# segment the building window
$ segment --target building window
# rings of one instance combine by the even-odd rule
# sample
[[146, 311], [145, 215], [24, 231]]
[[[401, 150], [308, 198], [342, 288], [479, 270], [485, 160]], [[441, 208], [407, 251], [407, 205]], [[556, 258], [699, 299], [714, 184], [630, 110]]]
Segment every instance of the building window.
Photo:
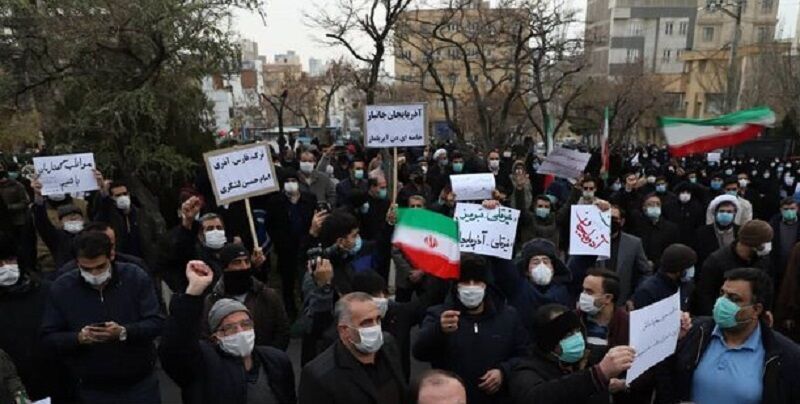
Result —
[[688, 27], [688, 22], [680, 22], [679, 27], [679, 33], [682, 37], [683, 36], [687, 35]]
[[773, 0], [761, 0], [761, 10], [762, 14], [766, 14], [771, 13], [771, 12], [773, 8]]
[[686, 110], [685, 93], [674, 93], [668, 92], [664, 94], [671, 112], [682, 112]]
[[628, 31], [628, 35], [631, 36], [641, 36], [642, 34], [642, 22], [639, 20], [630, 20], [629, 22]]
[[457, 83], [458, 79], [458, 74], [454, 73], [450, 73], [448, 76], [448, 80], [451, 85], [455, 85]]
[[673, 33], [674, 23], [672, 22], [669, 22], [665, 23], [665, 34], [668, 35], [672, 35]]
[[678, 49], [677, 51], [676, 49], [676, 54], [675, 59], [678, 61], [680, 61], [682, 57], [684, 50], [680, 49]]
[[663, 50], [662, 59], [662, 63], [669, 63], [672, 55], [672, 53], [671, 49], [665, 49]]
[[714, 39], [714, 27], [703, 27], [703, 41], [708, 42], [712, 42]]
[[762, 43], [765, 42], [769, 42], [770, 40], [770, 32], [769, 27], [762, 26], [757, 28], [757, 41]]
[[718, 115], [722, 114], [724, 103], [724, 94], [720, 93], [705, 93], [705, 101], [704, 112], [709, 115]]
[[627, 63], [637, 62], [640, 56], [640, 52], [638, 48], [628, 48], [626, 51], [626, 59]]

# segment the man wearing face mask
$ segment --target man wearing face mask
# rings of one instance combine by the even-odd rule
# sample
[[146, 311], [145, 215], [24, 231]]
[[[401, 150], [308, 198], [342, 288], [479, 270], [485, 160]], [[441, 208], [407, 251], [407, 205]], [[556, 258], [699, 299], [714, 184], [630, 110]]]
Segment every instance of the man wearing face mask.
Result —
[[701, 269], [706, 258], [721, 247], [725, 247], [729, 246], [734, 242], [740, 227], [733, 222], [738, 208], [738, 199], [729, 195], [721, 195], [713, 199], [709, 206], [714, 212], [714, 223], [702, 226], [697, 229], [697, 238], [695, 250], [698, 256], [697, 268]]
[[336, 202], [336, 188], [326, 174], [320, 172], [315, 169], [316, 163], [316, 158], [313, 153], [306, 151], [300, 154], [300, 159], [298, 177], [301, 191], [312, 193], [317, 199], [317, 201], [327, 201], [331, 206], [335, 206]]
[[800, 239], [800, 225], [798, 221], [798, 204], [793, 198], [789, 197], [782, 200], [780, 204], [780, 212], [770, 219], [770, 224], [773, 230], [774, 238], [774, 247], [771, 254], [772, 264], [772, 273], [775, 274], [775, 285], [782, 285], [783, 274], [787, 267], [790, 254], [794, 246]]
[[81, 382], [77, 387], [78, 403], [128, 403], [137, 402], [160, 403], [160, 394], [157, 379], [154, 372], [155, 354], [154, 339], [161, 334], [164, 319], [160, 314], [159, 306], [151, 279], [142, 269], [136, 266], [111, 261], [111, 242], [105, 234], [98, 232], [86, 232], [75, 238], [74, 246], [79, 268], [61, 276], [52, 284], [41, 326], [42, 343], [64, 362], [73, 376]]
[[294, 317], [298, 313], [295, 301], [298, 279], [298, 275], [303, 268], [305, 250], [309, 249], [311, 237], [309, 231], [314, 220], [321, 221], [328, 213], [317, 209], [317, 201], [313, 194], [302, 191], [299, 182], [299, 174], [287, 167], [282, 177], [283, 192], [278, 192], [254, 198], [251, 202], [254, 207], [262, 207], [267, 213], [265, 227], [274, 247], [274, 251], [277, 256], [277, 267], [281, 282], [281, 291], [283, 299], [283, 304], [290, 317]]
[[220, 259], [224, 267], [222, 277], [213, 288], [210, 294], [206, 297], [205, 312], [206, 315], [216, 302], [225, 299], [233, 299], [245, 305], [250, 313], [253, 321], [256, 338], [256, 345], [263, 346], [271, 346], [279, 349], [286, 350], [289, 344], [289, 320], [280, 297], [276, 291], [255, 278], [252, 273], [251, 258], [244, 246], [238, 243], [229, 243], [220, 251]]
[[361, 206], [356, 209], [360, 223], [361, 235], [365, 240], [376, 240], [381, 234], [386, 226], [386, 215], [389, 209], [390, 203], [389, 189], [386, 179], [383, 175], [378, 174], [368, 180], [369, 188], [366, 196], [366, 200]]
[[705, 225], [704, 220], [704, 206], [696, 195], [701, 195], [698, 187], [687, 182], [681, 182], [676, 186], [675, 191], [678, 194], [677, 199], [670, 203], [665, 203], [663, 207], [663, 214], [665, 219], [674, 223], [679, 227], [679, 241], [684, 244], [691, 246], [696, 246], [696, 234], [698, 228]]
[[658, 195], [662, 202], [662, 205], [669, 205], [677, 202], [677, 195], [669, 190], [669, 184], [665, 176], [658, 176], [656, 180], [654, 193]]
[[[381, 324], [382, 330], [390, 334], [395, 339], [401, 355], [401, 362], [406, 382], [410, 375], [410, 349], [411, 343], [410, 330], [419, 323], [419, 319], [424, 315], [425, 309], [433, 304], [422, 296], [409, 302], [401, 303], [389, 299], [386, 281], [375, 272], [368, 271], [354, 275], [352, 282], [353, 291], [366, 293], [371, 295], [381, 314]], [[335, 340], [335, 330], [331, 329], [331, 341]]]
[[543, 239], [534, 239], [524, 245], [515, 262], [504, 260], [496, 260], [491, 263], [495, 282], [498, 287], [508, 299], [510, 305], [518, 311], [523, 324], [527, 329], [530, 336], [535, 339], [536, 330], [530, 320], [535, 312], [540, 306], [550, 303], [557, 303], [565, 305], [572, 305], [574, 301], [569, 294], [567, 286], [571, 281], [570, 271], [558, 257], [555, 245], [550, 241]]
[[[548, 197], [544, 195], [539, 195], [535, 199], [531, 209], [518, 208], [517, 205], [512, 204], [512, 207], [520, 210], [520, 218], [514, 247], [518, 250], [527, 242], [533, 239], [540, 238], [550, 240], [554, 245], [558, 246], [559, 236], [559, 229], [556, 224], [555, 213], [552, 208], [553, 205]], [[516, 193], [513, 195], [516, 201], [517, 196]]]
[[501, 184], [511, 189], [512, 184], [509, 178], [509, 164], [502, 164], [499, 152], [493, 150], [488, 153], [487, 160], [487, 167], [489, 171], [495, 178], [495, 184]]
[[336, 187], [336, 206], [347, 205], [350, 196], [354, 190], [359, 190], [363, 192], [366, 192], [368, 188], [366, 168], [366, 164], [364, 160], [360, 158], [355, 158], [351, 164], [349, 177], [339, 182], [339, 183]]
[[732, 269], [745, 267], [758, 268], [769, 274], [771, 269], [770, 254], [772, 247], [773, 232], [768, 223], [760, 220], [751, 220], [743, 225], [739, 230], [737, 240], [727, 247], [722, 247], [710, 255], [705, 261], [702, 268], [696, 275], [696, 282], [694, 311], [695, 315], [707, 315], [711, 313], [714, 303], [724, 279], [725, 272]]
[[44, 198], [41, 193], [42, 185], [38, 180], [33, 180], [32, 185], [34, 190], [33, 221], [37, 232], [50, 251], [55, 261], [56, 270], [72, 259], [72, 239], [83, 229], [84, 223], [84, 218], [83, 213], [76, 205], [63, 205], [58, 207], [58, 217], [63, 227], [60, 229], [56, 228], [48, 218], [46, 208], [44, 204]]
[[96, 172], [98, 183], [102, 184], [95, 203], [97, 211], [93, 220], [107, 223], [113, 228], [116, 236], [115, 248], [119, 252], [144, 259], [151, 268], [156, 266], [157, 247], [154, 243], [162, 238], [162, 233], [157, 230], [157, 226], [145, 212], [133, 203], [127, 184], [121, 181], [106, 182], [100, 173]]
[[689, 311], [689, 299], [694, 288], [693, 282], [697, 260], [697, 255], [691, 248], [683, 244], [676, 243], [667, 247], [661, 257], [661, 262], [657, 273], [643, 281], [636, 289], [631, 299], [635, 310], [642, 308], [671, 296], [680, 290], [681, 311]]
[[[451, 371], [464, 380], [469, 403], [510, 403], [507, 386], [511, 369], [519, 358], [524, 356], [529, 338], [516, 310], [505, 303], [504, 299], [488, 287], [489, 264], [483, 257], [470, 254], [462, 254], [459, 281], [443, 304], [432, 307], [428, 310], [413, 348], [414, 357], [421, 361], [430, 362], [433, 368]], [[475, 348], [480, 346], [480, 353], [476, 354]]]
[[594, 268], [589, 270], [582, 284], [583, 289], [577, 303], [577, 313], [581, 321], [582, 328], [586, 333], [586, 345], [589, 352], [588, 364], [592, 365], [600, 362], [611, 347], [628, 344], [629, 321], [626, 309], [616, 303], [619, 292], [619, 277], [614, 273], [605, 269]]
[[759, 268], [739, 268], [727, 271], [714, 305], [712, 317], [697, 317], [686, 337], [679, 341], [675, 354], [667, 361], [668, 377], [663, 379], [657, 391], [657, 402], [664, 403], [692, 402], [697, 403], [727, 403], [736, 404], [759, 403], [769, 404], [797, 402], [800, 395], [800, 386], [797, 382], [797, 376], [800, 372], [800, 348], [785, 337], [771, 328], [771, 313], [773, 293], [773, 285], [768, 275]]
[[626, 212], [632, 212], [640, 208], [644, 193], [639, 188], [640, 185], [637, 171], [634, 169], [630, 169], [625, 172], [622, 177], [624, 181], [622, 189], [612, 194], [609, 200], [611, 204], [618, 206]]
[[638, 218], [632, 232], [632, 234], [640, 238], [646, 255], [649, 261], [654, 265], [660, 261], [661, 254], [665, 248], [671, 244], [678, 242], [680, 238], [678, 226], [662, 217], [662, 202], [660, 198], [657, 194], [649, 194], [644, 199], [642, 209], [642, 216]]
[[360, 237], [358, 220], [347, 212], [336, 210], [325, 218], [318, 232], [318, 242], [324, 250], [323, 255], [312, 262], [308, 262], [308, 268], [303, 276], [302, 287], [304, 320], [309, 324], [303, 337], [301, 360], [303, 365], [315, 357], [324, 347], [320, 343], [323, 339], [323, 334], [332, 324], [335, 304], [339, 297], [352, 291], [352, 278], [357, 273], [371, 271], [384, 267], [385, 259], [378, 254], [375, 247], [375, 242], [365, 241]]
[[[724, 194], [729, 195], [736, 198], [738, 207], [736, 215], [734, 219], [735, 224], [740, 226], [743, 224], [753, 219], [753, 206], [749, 201], [739, 196], [739, 187], [738, 180], [734, 177], [729, 177], [724, 181], [723, 190]], [[706, 212], [706, 224], [710, 224], [714, 222], [714, 213], [710, 205]]]
[[611, 348], [597, 365], [587, 365], [586, 354], [586, 344], [578, 315], [563, 306], [556, 304], [548, 304], [538, 309], [533, 320], [537, 328], [540, 332], [526, 357], [513, 369], [510, 381], [510, 390], [514, 403], [584, 403], [607, 402], [609, 394], [625, 390], [624, 381], [615, 378], [631, 367], [635, 354], [632, 348], [624, 345]]
[[0, 350], [5, 351], [13, 361], [31, 400], [40, 400], [48, 397], [61, 398], [65, 375], [56, 375], [56, 371], [59, 367], [57, 361], [40, 347], [39, 330], [49, 290], [49, 283], [41, 280], [27, 268], [22, 267], [17, 258], [17, 246], [16, 237], [9, 232], [0, 232], [0, 314], [0, 330]]
[[229, 403], [255, 404], [262, 403], [294, 404], [296, 400], [292, 365], [286, 353], [273, 347], [256, 345], [256, 334], [253, 317], [248, 308], [237, 300], [224, 298], [217, 301], [211, 308], [207, 317], [208, 330], [211, 338], [202, 338], [201, 333], [204, 294], [213, 281], [213, 270], [201, 261], [190, 261], [186, 266], [187, 287], [184, 294], [178, 294], [172, 300], [170, 313], [159, 348], [159, 354], [164, 370], [181, 388], [184, 403], [224, 404]]
[[[198, 197], [192, 196], [183, 203], [181, 207], [182, 216], [180, 224], [170, 231], [163, 259], [162, 270], [166, 282], [172, 291], [185, 290], [187, 282], [184, 269], [187, 262], [194, 260], [202, 260], [213, 269], [216, 282], [222, 274], [224, 266], [220, 263], [219, 254], [220, 250], [228, 241], [228, 237], [223, 220], [220, 216], [214, 213], [207, 213], [196, 219], [202, 207], [202, 202]], [[260, 267], [265, 260], [264, 254], [257, 250], [253, 255], [253, 267]]]
[[425, 174], [420, 166], [415, 166], [410, 172], [408, 182], [403, 184], [403, 187], [398, 191], [397, 202], [400, 207], [408, 207], [409, 203], [409, 198], [415, 195], [421, 196], [426, 200], [430, 200], [431, 194], [431, 188], [425, 181]]
[[299, 395], [299, 404], [348, 404], [353, 403], [376, 404], [400, 404], [406, 402], [406, 385], [400, 364], [400, 356], [392, 337], [383, 333], [380, 311], [372, 296], [360, 291], [344, 295], [336, 304], [335, 313], [335, 321], [338, 337], [336, 342], [303, 368], [298, 389]]

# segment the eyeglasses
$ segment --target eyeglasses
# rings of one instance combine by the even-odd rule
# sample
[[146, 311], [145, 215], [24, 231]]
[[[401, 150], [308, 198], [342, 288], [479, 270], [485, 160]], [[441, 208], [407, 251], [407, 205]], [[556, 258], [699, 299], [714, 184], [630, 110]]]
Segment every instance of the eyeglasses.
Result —
[[231, 323], [220, 327], [218, 331], [221, 331], [224, 336], [229, 336], [238, 333], [240, 329], [245, 331], [254, 329], [254, 324], [252, 320], [248, 319], [247, 320], [243, 320], [237, 323]]

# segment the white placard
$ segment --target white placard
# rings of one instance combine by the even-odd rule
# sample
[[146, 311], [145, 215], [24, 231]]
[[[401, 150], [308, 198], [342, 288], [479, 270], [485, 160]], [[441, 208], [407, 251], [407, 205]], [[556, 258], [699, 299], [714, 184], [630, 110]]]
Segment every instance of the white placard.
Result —
[[454, 218], [458, 222], [459, 230], [459, 243], [460, 251], [469, 252], [508, 259], [512, 258], [517, 227], [520, 211], [505, 207], [499, 207], [495, 209], [485, 209], [481, 204], [457, 203]]
[[626, 384], [630, 385], [637, 377], [675, 352], [677, 342], [680, 329], [681, 314], [680, 305], [680, 291], [669, 297], [638, 310], [630, 312], [630, 334], [629, 343], [637, 352], [631, 367], [626, 373]]
[[33, 158], [34, 169], [37, 176], [42, 185], [42, 195], [85, 192], [99, 189], [93, 170], [95, 166], [93, 153], [74, 154]]
[[711, 153], [707, 153], [707, 161], [710, 162], [720, 163], [721, 157], [721, 153], [717, 152], [713, 152]]
[[576, 179], [581, 176], [591, 156], [591, 153], [583, 153], [579, 151], [560, 147], [554, 149], [551, 153], [547, 155], [545, 159], [537, 170], [537, 174], [550, 174], [559, 177], [570, 179]]
[[492, 192], [495, 188], [495, 182], [494, 175], [490, 173], [483, 173], [481, 174], [470, 174], [450, 175], [451, 184], [452, 190], [456, 197], [456, 201], [479, 200], [492, 199]]
[[46, 398], [41, 400], [35, 401], [34, 400], [33, 404], [51, 404], [51, 398], [49, 397]]
[[571, 207], [569, 255], [596, 255], [600, 257], [610, 257], [610, 252], [611, 214], [610, 209], [603, 213], [596, 205], [573, 205]]
[[278, 190], [278, 184], [268, 147], [264, 143], [212, 151], [204, 154], [205, 161], [216, 200], [218, 205], [223, 205], [250, 197], [261, 195]]
[[415, 104], [389, 105], [368, 105], [365, 109], [365, 131], [366, 147], [373, 148], [406, 147], [424, 146], [426, 140], [427, 124], [426, 105], [422, 103]]

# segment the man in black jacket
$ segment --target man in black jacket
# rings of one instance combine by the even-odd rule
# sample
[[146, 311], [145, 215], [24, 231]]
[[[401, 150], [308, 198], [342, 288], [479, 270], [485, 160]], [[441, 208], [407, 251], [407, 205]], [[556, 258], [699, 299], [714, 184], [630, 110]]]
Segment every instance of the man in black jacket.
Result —
[[[432, 367], [451, 371], [460, 376], [465, 382], [469, 402], [474, 404], [487, 403], [509, 403], [507, 384], [512, 368], [518, 359], [524, 356], [528, 340], [527, 332], [516, 310], [488, 287], [489, 265], [482, 257], [470, 254], [462, 254], [459, 281], [444, 304], [435, 306], [428, 310], [413, 348], [413, 354], [418, 360], [431, 362]], [[476, 353], [475, 348], [480, 346], [480, 351]]]
[[292, 364], [284, 352], [272, 347], [254, 346], [255, 336], [252, 318], [247, 308], [236, 300], [222, 299], [216, 302], [209, 312], [208, 321], [211, 338], [201, 340], [200, 332], [204, 292], [213, 281], [213, 272], [210, 267], [201, 261], [190, 261], [186, 266], [186, 276], [188, 284], [185, 294], [178, 295], [172, 300], [171, 315], [167, 321], [159, 351], [164, 370], [182, 389], [183, 401], [188, 404], [267, 403], [292, 404], [296, 402]]
[[671, 244], [678, 242], [680, 238], [678, 226], [662, 217], [662, 205], [661, 198], [655, 194], [649, 194], [643, 199], [642, 215], [638, 217], [632, 233], [641, 239], [646, 256], [653, 266], [657, 266], [660, 261], [661, 254], [665, 248]]
[[163, 322], [151, 280], [140, 267], [111, 262], [111, 242], [104, 233], [88, 232], [78, 235], [74, 243], [79, 269], [66, 273], [53, 282], [42, 322], [41, 330], [43, 345], [64, 361], [72, 374], [79, 380], [78, 391], [79, 402], [92, 403], [160, 403], [159, 385], [154, 372], [155, 356], [154, 339], [160, 334]]
[[735, 197], [728, 195], [719, 195], [710, 203], [711, 209], [714, 213], [714, 222], [700, 227], [696, 230], [696, 245], [695, 250], [698, 256], [697, 267], [700, 270], [708, 256], [722, 247], [728, 247], [734, 242], [740, 227], [733, 222], [738, 210], [738, 201]]
[[773, 292], [772, 281], [763, 270], [755, 268], [739, 268], [727, 272], [718, 298], [714, 306], [713, 318], [705, 317], [696, 318], [687, 336], [680, 341], [675, 353], [664, 365], [665, 372], [660, 382], [657, 397], [657, 403], [697, 402], [785, 404], [800, 402], [800, 385], [796, 382], [800, 371], [800, 348], [781, 334], [771, 329], [769, 323]]
[[588, 403], [597, 398], [607, 398], [609, 392], [613, 393], [624, 390], [624, 381], [615, 378], [631, 367], [635, 353], [630, 346], [618, 346], [611, 348], [597, 365], [586, 367], [588, 353], [585, 349], [585, 339], [582, 333], [580, 321], [576, 313], [558, 304], [547, 304], [537, 310], [534, 320], [538, 331], [536, 341], [532, 346], [530, 354], [513, 368], [510, 379], [509, 388], [514, 403], [522, 404], [531, 403], [568, 403], [573, 404]]
[[722, 247], [707, 258], [703, 265], [702, 269], [697, 275], [693, 307], [695, 315], [710, 315], [716, 299], [719, 295], [719, 290], [723, 283], [725, 272], [732, 269], [746, 267], [760, 268], [769, 274], [770, 264], [771, 241], [773, 236], [772, 229], [766, 222], [759, 220], [751, 220], [743, 225], [739, 231], [737, 240], [728, 247]]
[[406, 388], [397, 348], [390, 336], [384, 336], [381, 325], [380, 311], [370, 295], [358, 291], [343, 296], [336, 304], [336, 319], [338, 338], [336, 342], [303, 368], [298, 391], [300, 404], [398, 404], [405, 403]]

